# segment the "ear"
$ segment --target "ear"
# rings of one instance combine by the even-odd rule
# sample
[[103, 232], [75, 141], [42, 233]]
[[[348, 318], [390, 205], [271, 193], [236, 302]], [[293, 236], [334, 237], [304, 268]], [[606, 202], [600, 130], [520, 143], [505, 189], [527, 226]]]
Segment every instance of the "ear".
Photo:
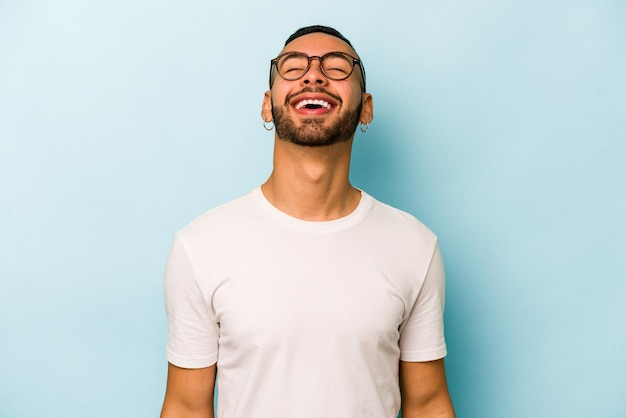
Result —
[[360, 116], [359, 121], [364, 124], [368, 124], [372, 122], [374, 116], [373, 109], [373, 99], [371, 94], [367, 93], [363, 93], [362, 100], [362, 107]]
[[262, 118], [265, 122], [270, 122], [273, 120], [272, 111], [272, 107], [271, 92], [267, 90], [264, 94], [264, 95], [261, 114]]

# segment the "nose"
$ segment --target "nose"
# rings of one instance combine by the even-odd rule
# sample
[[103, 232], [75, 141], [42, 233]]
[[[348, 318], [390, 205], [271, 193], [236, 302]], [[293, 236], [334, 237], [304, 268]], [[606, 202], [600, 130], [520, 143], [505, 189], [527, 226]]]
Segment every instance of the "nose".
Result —
[[306, 73], [301, 79], [302, 83], [307, 84], [326, 84], [328, 81], [328, 79], [323, 72], [321, 68], [321, 62], [320, 57], [312, 56], [314, 57], [310, 57], [310, 64], [309, 69]]

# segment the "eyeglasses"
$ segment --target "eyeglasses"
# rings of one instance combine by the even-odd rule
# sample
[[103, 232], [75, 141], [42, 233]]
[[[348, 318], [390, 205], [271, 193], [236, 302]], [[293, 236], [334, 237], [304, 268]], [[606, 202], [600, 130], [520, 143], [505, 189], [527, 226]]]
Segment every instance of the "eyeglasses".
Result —
[[273, 83], [273, 67], [276, 67], [277, 73], [285, 80], [292, 81], [300, 79], [307, 73], [311, 66], [311, 61], [316, 58], [320, 63], [320, 68], [322, 72], [328, 79], [335, 80], [342, 80], [346, 79], [352, 74], [355, 65], [359, 65], [361, 71], [363, 90], [365, 90], [365, 73], [361, 60], [342, 52], [330, 52], [322, 56], [310, 56], [301, 52], [287, 52], [271, 60], [270, 73], [270, 88]]

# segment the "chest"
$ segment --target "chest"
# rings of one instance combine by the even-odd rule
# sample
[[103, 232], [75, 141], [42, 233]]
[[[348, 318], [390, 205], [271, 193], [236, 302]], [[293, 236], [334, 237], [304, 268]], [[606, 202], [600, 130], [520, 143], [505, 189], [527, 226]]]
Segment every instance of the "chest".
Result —
[[263, 251], [240, 250], [238, 257], [230, 250], [213, 271], [209, 281], [215, 285], [206, 293], [220, 328], [220, 343], [222, 347], [249, 345], [254, 348], [271, 350], [286, 345], [326, 349], [330, 346], [376, 346], [382, 342], [395, 343], [399, 337], [398, 328], [409, 313], [414, 292], [410, 285], [412, 280], [410, 268], [393, 253], [387, 253], [384, 248], [370, 248], [366, 251], [362, 248], [344, 245], [340, 242], [319, 239], [305, 242], [283, 241], [266, 245]]

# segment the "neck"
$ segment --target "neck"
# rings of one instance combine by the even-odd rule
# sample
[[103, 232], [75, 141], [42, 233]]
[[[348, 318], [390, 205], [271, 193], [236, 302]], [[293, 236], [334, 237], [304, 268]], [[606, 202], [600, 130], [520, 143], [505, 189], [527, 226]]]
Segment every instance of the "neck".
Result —
[[352, 140], [323, 147], [302, 147], [276, 138], [274, 152], [274, 168], [269, 178], [261, 187], [264, 195], [275, 207], [291, 216], [308, 221], [327, 221], [340, 218], [349, 214], [355, 209], [360, 200], [360, 192], [349, 183], [349, 169]]

